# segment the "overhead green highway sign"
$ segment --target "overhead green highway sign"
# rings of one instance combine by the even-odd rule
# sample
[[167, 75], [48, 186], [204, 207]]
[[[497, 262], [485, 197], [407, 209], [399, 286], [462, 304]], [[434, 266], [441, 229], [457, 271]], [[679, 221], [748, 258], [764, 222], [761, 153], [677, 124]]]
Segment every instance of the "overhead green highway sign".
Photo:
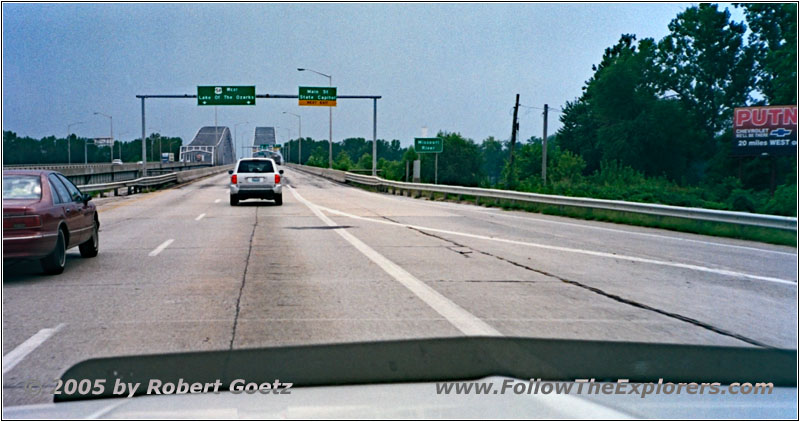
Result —
[[299, 87], [298, 101], [298, 105], [303, 106], [322, 106], [335, 107], [337, 100], [337, 88], [333, 87], [303, 87]]
[[233, 105], [255, 105], [256, 99], [255, 86], [197, 86], [197, 95], [198, 105], [202, 106]]
[[415, 138], [415, 151], [418, 153], [439, 153], [443, 152], [443, 140], [440, 138]]

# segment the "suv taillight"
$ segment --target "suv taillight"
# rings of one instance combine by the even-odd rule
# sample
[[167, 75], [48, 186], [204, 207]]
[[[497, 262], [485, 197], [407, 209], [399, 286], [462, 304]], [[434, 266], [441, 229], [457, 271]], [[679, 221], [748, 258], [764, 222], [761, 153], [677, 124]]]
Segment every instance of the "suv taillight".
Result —
[[237, 175], [235, 174], [231, 176], [231, 184], [237, 184]]
[[3, 229], [19, 229], [34, 228], [41, 227], [41, 221], [40, 216], [36, 215], [29, 215], [31, 216], [8, 217], [3, 217]]
[[280, 184], [280, 182], [281, 178], [279, 174], [276, 173], [275, 176], [275, 185]]

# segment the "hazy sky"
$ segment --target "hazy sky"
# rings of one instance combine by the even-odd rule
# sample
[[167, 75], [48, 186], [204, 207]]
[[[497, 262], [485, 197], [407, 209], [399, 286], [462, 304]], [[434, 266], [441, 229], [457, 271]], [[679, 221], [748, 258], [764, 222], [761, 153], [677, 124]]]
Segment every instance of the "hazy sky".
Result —
[[[2, 4], [3, 42], [3, 129], [38, 138], [50, 135], [65, 136], [69, 122], [86, 121], [72, 130], [83, 137], [108, 136], [108, 119], [91, 114], [96, 111], [112, 115], [115, 135], [125, 141], [141, 136], [140, 94], [196, 94], [197, 85], [255, 85], [258, 94], [297, 94], [298, 86], [325, 86], [328, 78], [295, 70], [301, 66], [330, 74], [340, 95], [382, 95], [378, 103], [378, 137], [410, 144], [426, 125], [431, 136], [439, 130], [457, 132], [478, 142], [491, 135], [504, 140], [510, 136], [511, 110], [517, 92], [523, 105], [560, 107], [578, 96], [605, 48], [615, 43], [623, 32], [659, 39], [667, 34], [667, 23], [691, 3], [599, 4], [44, 4], [7, 4]], [[251, 122], [238, 127], [240, 143], [252, 142], [254, 126], [280, 126], [297, 136], [297, 118], [280, 113], [286, 111], [302, 115], [302, 135], [320, 139], [328, 138], [328, 108], [299, 106], [294, 99], [259, 99], [256, 106], [218, 107], [219, 125]], [[147, 134], [156, 131], [190, 141], [200, 126], [214, 124], [214, 107], [198, 107], [194, 99], [147, 101]], [[372, 138], [372, 100], [340, 100], [333, 112], [334, 141], [349, 137]], [[541, 109], [520, 109], [521, 139], [542, 135]], [[555, 109], [548, 122], [551, 133], [561, 126]], [[277, 130], [280, 142], [287, 138], [285, 129]], [[741, 20], [739, 11], [731, 10]]]

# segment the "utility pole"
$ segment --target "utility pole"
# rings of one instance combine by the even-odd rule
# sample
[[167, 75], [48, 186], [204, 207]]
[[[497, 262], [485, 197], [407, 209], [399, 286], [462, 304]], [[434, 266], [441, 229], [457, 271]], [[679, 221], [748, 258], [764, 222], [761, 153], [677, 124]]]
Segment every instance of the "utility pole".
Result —
[[514, 163], [514, 153], [516, 141], [517, 133], [519, 129], [518, 117], [519, 99], [520, 95], [516, 93], [516, 99], [513, 114], [511, 142], [509, 164], [509, 177], [513, 177]]
[[546, 104], [544, 105], [543, 118], [544, 118], [543, 125], [542, 151], [542, 176], [543, 184], [546, 184], [547, 180], [546, 174], [547, 166], [547, 127], [548, 109], [548, 105]]

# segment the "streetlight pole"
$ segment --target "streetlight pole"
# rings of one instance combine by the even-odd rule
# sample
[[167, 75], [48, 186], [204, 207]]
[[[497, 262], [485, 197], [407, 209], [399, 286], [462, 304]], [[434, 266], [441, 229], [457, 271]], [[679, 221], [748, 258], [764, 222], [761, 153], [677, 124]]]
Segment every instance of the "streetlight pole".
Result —
[[71, 144], [70, 140], [71, 132], [71, 127], [78, 125], [86, 123], [84, 122], [75, 122], [68, 125], [67, 145], [68, 147], [68, 164], [71, 164]]
[[292, 115], [298, 118], [298, 159], [297, 163], [302, 165], [301, 161], [302, 153], [302, 145], [301, 120], [301, 116], [297, 114], [286, 112], [284, 110], [283, 114], [287, 114]]
[[[122, 139], [120, 139], [119, 146], [119, 158], [122, 162]], [[122, 138], [122, 136], [130, 132], [124, 132], [119, 134], [120, 138]]]
[[109, 118], [110, 122], [110, 137], [111, 141], [110, 150], [110, 162], [114, 163], [113, 162], [113, 144], [114, 140], [113, 131], [113, 116], [98, 112], [94, 112], [94, 115], [100, 115]]
[[237, 123], [234, 125], [234, 154], [236, 154], [236, 150], [238, 145], [238, 139], [237, 130], [239, 125], [245, 124], [249, 124], [250, 123], [248, 120], [247, 122], [243, 122]]
[[[156, 128], [150, 127], [149, 129], [153, 134], [157, 134], [159, 139], [159, 144], [161, 144], [161, 141], [160, 128]], [[155, 141], [151, 140], [151, 161], [154, 161], [153, 154], [154, 156], [154, 142]], [[161, 155], [159, 155], [159, 164], [161, 160]], [[155, 130], [157, 132], [152, 132]]]
[[[329, 107], [329, 169], [332, 168], [332, 107]], [[328, 78], [329, 80], [329, 87], [332, 87], [332, 76], [310, 69], [298, 68], [297, 71], [309, 71]]]
[[286, 142], [287, 152], [287, 159], [289, 158], [291, 153], [290, 146], [290, 129], [288, 128], [283, 128], [287, 130], [287, 138]]

